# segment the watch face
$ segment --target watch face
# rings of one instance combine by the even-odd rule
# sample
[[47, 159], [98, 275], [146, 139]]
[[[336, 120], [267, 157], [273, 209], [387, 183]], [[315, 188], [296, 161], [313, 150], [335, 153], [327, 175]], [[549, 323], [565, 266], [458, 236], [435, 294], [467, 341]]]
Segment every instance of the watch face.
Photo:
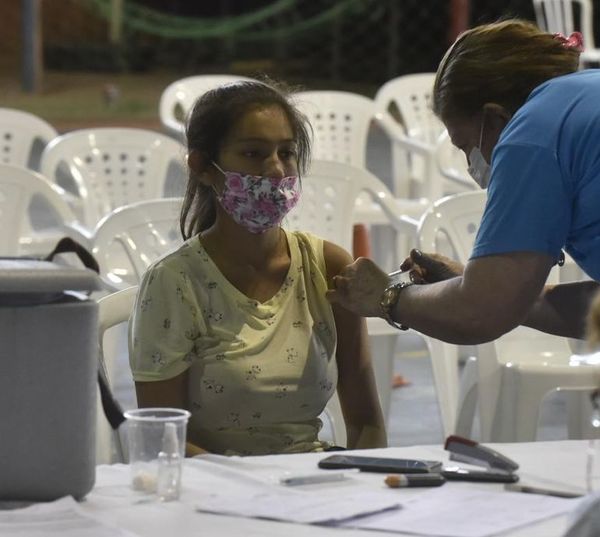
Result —
[[386, 308], [390, 306], [390, 305], [394, 303], [396, 294], [397, 294], [397, 289], [394, 287], [389, 287], [384, 291], [381, 302], [382, 307]]

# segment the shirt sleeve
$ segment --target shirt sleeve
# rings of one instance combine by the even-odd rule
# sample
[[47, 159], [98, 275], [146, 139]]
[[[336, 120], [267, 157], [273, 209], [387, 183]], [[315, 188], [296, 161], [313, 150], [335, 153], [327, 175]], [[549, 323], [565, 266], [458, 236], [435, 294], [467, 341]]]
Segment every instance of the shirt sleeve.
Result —
[[185, 272], [163, 265], [155, 265], [146, 272], [141, 282], [135, 306], [129, 324], [129, 357], [134, 381], [154, 381], [172, 378], [184, 372], [197, 357], [195, 341], [200, 337], [201, 320], [198, 307], [189, 283], [189, 278]]
[[522, 251], [539, 252], [557, 258], [566, 241], [572, 217], [572, 198], [571, 187], [565, 179], [556, 155], [549, 149], [532, 145], [512, 145], [505, 144], [498, 147], [494, 154], [493, 170], [488, 191], [488, 199], [471, 257], [475, 258], [490, 255]]

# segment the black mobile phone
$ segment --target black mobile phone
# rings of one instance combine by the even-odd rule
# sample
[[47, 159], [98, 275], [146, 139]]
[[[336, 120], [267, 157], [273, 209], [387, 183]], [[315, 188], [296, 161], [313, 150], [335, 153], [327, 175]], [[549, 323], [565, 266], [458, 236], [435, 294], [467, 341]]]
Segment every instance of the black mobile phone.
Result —
[[475, 470], [458, 467], [446, 467], [440, 473], [448, 480], [474, 481], [481, 482], [514, 483], [520, 479], [517, 474], [496, 470]]
[[401, 459], [357, 456], [347, 455], [333, 455], [319, 461], [318, 466], [324, 469], [339, 469], [356, 468], [366, 472], [391, 473], [407, 474], [414, 473], [422, 473], [439, 472], [442, 468], [442, 463], [437, 461], [410, 459]]

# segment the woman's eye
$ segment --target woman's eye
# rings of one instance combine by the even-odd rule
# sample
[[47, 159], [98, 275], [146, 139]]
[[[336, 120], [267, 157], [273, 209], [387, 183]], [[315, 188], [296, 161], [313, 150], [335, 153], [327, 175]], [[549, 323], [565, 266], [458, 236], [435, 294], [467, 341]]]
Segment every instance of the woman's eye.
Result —
[[296, 158], [297, 154], [295, 150], [294, 149], [290, 149], [288, 150], [284, 150], [280, 152], [280, 156], [283, 158], [287, 159]]
[[259, 151], [253, 150], [247, 150], [243, 152], [243, 155], [248, 158], [255, 158], [259, 156]]

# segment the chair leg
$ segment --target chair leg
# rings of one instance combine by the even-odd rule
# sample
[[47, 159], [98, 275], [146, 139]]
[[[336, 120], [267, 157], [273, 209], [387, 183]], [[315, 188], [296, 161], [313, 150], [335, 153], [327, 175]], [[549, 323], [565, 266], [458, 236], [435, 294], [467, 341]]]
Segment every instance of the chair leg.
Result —
[[569, 439], [585, 439], [598, 438], [600, 431], [591, 426], [591, 418], [593, 410], [589, 397], [590, 390], [569, 390], [567, 393], [567, 413], [568, 419], [567, 426]]
[[454, 433], [467, 438], [471, 438], [478, 396], [478, 384], [477, 361], [477, 357], [470, 357], [467, 361], [464, 367], [461, 378], [459, 400], [456, 420], [454, 429]]
[[340, 403], [338, 396], [336, 391], [327, 404], [324, 413], [330, 424], [333, 438], [333, 443], [338, 446], [346, 447], [347, 443], [347, 434]]
[[492, 424], [491, 441], [496, 442], [531, 442], [536, 440], [540, 406], [546, 394], [551, 388], [544, 382], [535, 381], [526, 382], [518, 367], [504, 367], [502, 374], [502, 389], [499, 395], [496, 413]]
[[391, 386], [393, 374], [395, 352], [398, 334], [391, 334], [389, 335], [370, 335], [369, 340], [371, 351], [373, 367], [378, 394], [385, 422], [388, 423], [389, 414], [391, 403]]
[[451, 434], [455, 423], [458, 398], [458, 350], [456, 346], [450, 345], [431, 338], [426, 339], [431, 361], [434, 380], [442, 423], [444, 436]]

